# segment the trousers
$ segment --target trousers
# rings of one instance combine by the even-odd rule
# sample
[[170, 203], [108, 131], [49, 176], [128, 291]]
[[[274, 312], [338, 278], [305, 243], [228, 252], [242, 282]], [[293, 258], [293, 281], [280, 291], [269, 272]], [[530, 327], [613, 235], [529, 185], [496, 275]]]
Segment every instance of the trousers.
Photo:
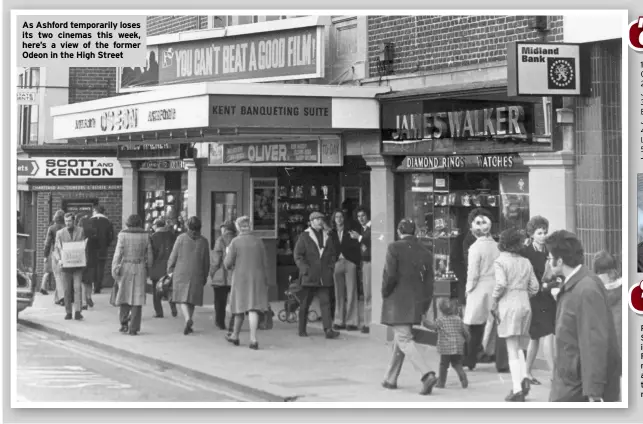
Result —
[[332, 328], [332, 322], [330, 304], [330, 293], [331, 287], [313, 287], [303, 286], [300, 292], [300, 298], [301, 302], [299, 310], [298, 328], [300, 333], [306, 332], [309, 308], [315, 295], [318, 297], [320, 305], [323, 326], [325, 331]]

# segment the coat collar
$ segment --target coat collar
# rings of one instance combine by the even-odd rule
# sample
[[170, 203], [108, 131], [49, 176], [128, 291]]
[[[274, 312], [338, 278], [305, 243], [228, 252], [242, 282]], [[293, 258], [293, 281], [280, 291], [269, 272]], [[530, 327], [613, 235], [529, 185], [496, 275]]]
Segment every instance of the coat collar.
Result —
[[580, 269], [566, 282], [563, 285], [561, 289], [561, 295], [563, 291], [564, 292], [568, 292], [572, 290], [577, 284], [580, 281], [584, 278], [589, 275], [589, 271], [585, 265], [581, 265]]
[[[304, 231], [309, 235], [309, 236], [317, 247], [319, 251], [321, 257], [325, 248], [320, 247], [316, 236], [313, 231], [313, 229], [309, 227], [309, 228]], [[323, 241], [323, 245], [326, 246], [328, 238], [329, 237], [328, 232], [322, 230]]]
[[98, 213], [94, 214], [91, 218], [103, 218], [108, 219], [105, 215]]

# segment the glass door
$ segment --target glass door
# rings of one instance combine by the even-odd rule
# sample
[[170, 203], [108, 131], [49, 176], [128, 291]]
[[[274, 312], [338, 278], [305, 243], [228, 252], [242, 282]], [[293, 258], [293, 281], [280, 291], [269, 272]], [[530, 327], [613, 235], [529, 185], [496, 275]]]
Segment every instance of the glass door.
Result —
[[220, 227], [227, 221], [234, 222], [237, 217], [237, 192], [211, 192], [211, 211], [210, 215], [211, 219], [210, 226], [211, 229], [210, 238], [211, 249], [213, 249], [216, 241], [221, 234]]

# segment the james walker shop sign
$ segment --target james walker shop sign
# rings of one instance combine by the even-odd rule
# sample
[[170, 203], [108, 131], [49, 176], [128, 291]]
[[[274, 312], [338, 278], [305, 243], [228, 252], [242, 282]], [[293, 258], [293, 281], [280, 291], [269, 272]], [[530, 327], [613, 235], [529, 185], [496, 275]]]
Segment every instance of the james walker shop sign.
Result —
[[61, 157], [59, 158], [34, 158], [26, 160], [19, 158], [17, 168], [19, 176], [26, 176], [32, 178], [63, 179], [88, 179], [122, 178], [123, 174], [121, 166], [116, 158], [97, 158], [83, 157], [81, 158]]
[[517, 42], [508, 44], [508, 96], [530, 95], [539, 96], [576, 96], [583, 95], [586, 91], [586, 82], [580, 73], [589, 68], [585, 62], [587, 55], [583, 53], [581, 46], [577, 44], [561, 44]]

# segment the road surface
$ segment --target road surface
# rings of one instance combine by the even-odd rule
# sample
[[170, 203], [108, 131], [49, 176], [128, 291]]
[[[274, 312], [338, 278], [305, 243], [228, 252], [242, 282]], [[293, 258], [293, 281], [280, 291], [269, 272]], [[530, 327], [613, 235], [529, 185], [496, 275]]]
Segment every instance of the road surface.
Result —
[[120, 356], [71, 340], [67, 340], [52, 334], [32, 329], [19, 324], [17, 334], [18, 353], [17, 358], [17, 402], [24, 402], [241, 402], [266, 401], [251, 393], [241, 393], [236, 389], [217, 383], [194, 378], [176, 370], [166, 369], [158, 364]]

